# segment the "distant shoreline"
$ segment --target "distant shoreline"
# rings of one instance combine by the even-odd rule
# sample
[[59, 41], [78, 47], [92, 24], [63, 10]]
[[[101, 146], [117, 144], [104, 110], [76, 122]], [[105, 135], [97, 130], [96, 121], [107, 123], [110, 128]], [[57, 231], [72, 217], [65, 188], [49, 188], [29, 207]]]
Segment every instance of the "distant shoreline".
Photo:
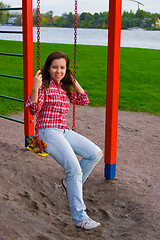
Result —
[[[130, 28], [124, 29], [126, 28], [121, 28], [121, 30], [127, 30], [131, 31], [129, 30], [135, 30], [133, 29], [138, 30], [138, 29], [140, 30], [155, 31], [160, 31], [160, 28], [145, 28], [133, 27], [135, 28]], [[39, 26], [42, 28], [46, 27], [51, 28], [71, 28], [71, 29], [74, 27], [65, 27], [51, 26], [45, 25], [47, 26]], [[22, 27], [22, 25], [5, 24], [5, 25], [0, 24], [0, 26], [4, 26], [2, 27], [7, 26], [18, 27]], [[80, 29], [95, 29], [108, 30], [108, 28], [77, 28]], [[33, 25], [33, 27], [36, 27], [36, 25]]]

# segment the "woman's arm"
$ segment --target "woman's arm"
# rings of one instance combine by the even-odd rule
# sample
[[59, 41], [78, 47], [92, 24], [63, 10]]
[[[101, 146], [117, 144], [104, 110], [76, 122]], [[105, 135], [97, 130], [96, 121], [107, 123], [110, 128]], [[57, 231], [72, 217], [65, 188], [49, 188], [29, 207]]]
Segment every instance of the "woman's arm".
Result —
[[76, 79], [75, 82], [75, 89], [77, 93], [79, 93], [84, 94], [84, 90], [83, 89], [77, 81]]
[[35, 115], [41, 108], [43, 104], [44, 100], [44, 93], [43, 89], [40, 89], [40, 88], [42, 85], [42, 75], [40, 74], [41, 70], [39, 70], [35, 75], [34, 80], [33, 78], [33, 83], [31, 95], [28, 98], [26, 102], [26, 107], [29, 107], [29, 112], [30, 110], [31, 115]]
[[39, 89], [42, 85], [42, 77], [41, 70], [38, 70], [36, 74], [35, 75], [34, 80], [33, 78], [33, 83], [31, 95], [31, 99], [35, 102], [37, 102], [38, 98], [38, 91]]
[[[87, 92], [81, 87], [79, 83], [75, 80], [75, 91], [76, 89], [75, 104], [78, 105], [85, 106], [89, 104], [89, 101]], [[74, 101], [74, 94], [72, 91], [71, 102], [72, 104]]]

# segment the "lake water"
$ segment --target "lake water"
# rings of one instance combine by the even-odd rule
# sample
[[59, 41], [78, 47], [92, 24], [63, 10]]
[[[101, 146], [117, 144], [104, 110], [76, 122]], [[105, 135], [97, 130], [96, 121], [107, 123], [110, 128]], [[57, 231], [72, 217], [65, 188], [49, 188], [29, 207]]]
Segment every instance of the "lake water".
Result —
[[[133, 29], [131, 30], [122, 30], [121, 33], [121, 46], [124, 47], [147, 48], [152, 49], [160, 49], [160, 31], [151, 31], [140, 29]], [[42, 27], [41, 30], [40, 40], [41, 42], [52, 43], [56, 43], [73, 44], [74, 29], [70, 28], [54, 28]], [[78, 44], [89, 45], [100, 45], [104, 46], [108, 45], [108, 30], [106, 29], [78, 29], [78, 33], [77, 42]], [[0, 39], [7, 40], [23, 41], [22, 40], [22, 36], [23, 35], [19, 34], [0, 33]], [[0, 30], [13, 31], [22, 31], [22, 27], [10, 26], [0, 26]], [[33, 41], [36, 42], [36, 28], [34, 28], [33, 33]]]

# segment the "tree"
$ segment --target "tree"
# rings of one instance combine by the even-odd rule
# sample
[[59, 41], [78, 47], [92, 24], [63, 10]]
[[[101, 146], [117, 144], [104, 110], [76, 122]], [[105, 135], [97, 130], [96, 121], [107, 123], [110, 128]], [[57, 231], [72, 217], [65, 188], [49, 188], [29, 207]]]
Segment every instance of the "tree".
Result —
[[122, 21], [121, 28], [124, 29], [128, 29], [130, 26], [129, 22], [130, 24], [130, 22], [128, 18], [124, 17], [123, 19], [122, 17]]
[[[8, 11], [7, 10], [5, 11], [0, 11], [0, 23], [3, 23], [1, 24], [7, 23], [9, 18], [10, 18], [10, 15]], [[10, 6], [11, 5], [7, 5], [2, 2], [0, 2], [0, 8], [9, 8]]]
[[99, 18], [99, 14], [98, 13], [94, 13], [93, 16], [94, 21], [95, 21]]
[[[135, 13], [133, 13], [132, 9], [130, 12], [124, 11], [122, 14], [122, 29], [125, 29], [137, 27], [150, 28], [154, 26], [156, 26], [156, 21], [157, 23], [159, 18], [160, 20], [160, 14], [155, 13], [155, 14], [141, 10], [139, 10]], [[82, 28], [97, 28], [104, 29], [108, 28], [108, 18], [109, 12], [104, 12], [96, 13], [92, 14], [88, 12], [84, 12], [77, 16], [77, 27]], [[74, 26], [74, 15], [72, 12], [66, 13], [66, 12], [61, 15], [63, 16], [53, 16], [53, 11], [48, 11], [48, 12], [40, 14], [40, 18], [41, 26], [51, 26], [64, 27], [73, 28]], [[11, 16], [16, 19], [15, 24], [17, 25], [21, 25], [21, 15], [16, 15], [18, 14], [13, 13], [9, 15], [8, 11], [0, 11], [0, 21], [2, 24], [8, 21], [6, 20]], [[33, 9], [33, 22], [34, 26], [37, 25], [37, 9]], [[9, 7], [9, 5], [6, 5], [1, 2], [0, 3], [0, 8]]]
[[160, 20], [160, 15], [156, 13], [157, 14], [152, 14], [151, 19], [151, 26], [154, 25], [155, 26], [157, 21], [158, 21], [159, 18]]
[[37, 9], [33, 9], [33, 24], [34, 26], [37, 25]]
[[80, 14], [80, 21], [81, 21], [85, 20], [87, 13], [86, 12], [82, 12], [84, 13]]
[[51, 18], [47, 18], [47, 25], [52, 25], [52, 19]]
[[45, 13], [45, 17], [48, 18], [52, 19], [53, 15], [53, 11], [49, 11]]
[[71, 11], [67, 16], [67, 20], [70, 25], [73, 26], [74, 24], [74, 16]]
[[138, 9], [135, 15], [136, 18], [144, 19], [145, 15], [146, 12], [142, 10]]
[[44, 15], [41, 19], [41, 26], [46, 26], [47, 24], [47, 19]]
[[56, 22], [56, 26], [59, 26], [60, 28], [62, 20], [62, 17], [59, 16], [58, 18], [57, 16]]

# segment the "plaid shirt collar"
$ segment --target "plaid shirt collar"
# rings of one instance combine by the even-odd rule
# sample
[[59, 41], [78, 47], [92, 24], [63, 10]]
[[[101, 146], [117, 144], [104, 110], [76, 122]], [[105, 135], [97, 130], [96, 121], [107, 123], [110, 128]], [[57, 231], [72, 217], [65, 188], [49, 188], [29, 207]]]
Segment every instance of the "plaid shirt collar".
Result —
[[52, 79], [50, 79], [50, 81], [49, 88], [50, 86], [54, 86], [61, 87], [62, 86], [62, 82], [58, 83], [56, 80]]

